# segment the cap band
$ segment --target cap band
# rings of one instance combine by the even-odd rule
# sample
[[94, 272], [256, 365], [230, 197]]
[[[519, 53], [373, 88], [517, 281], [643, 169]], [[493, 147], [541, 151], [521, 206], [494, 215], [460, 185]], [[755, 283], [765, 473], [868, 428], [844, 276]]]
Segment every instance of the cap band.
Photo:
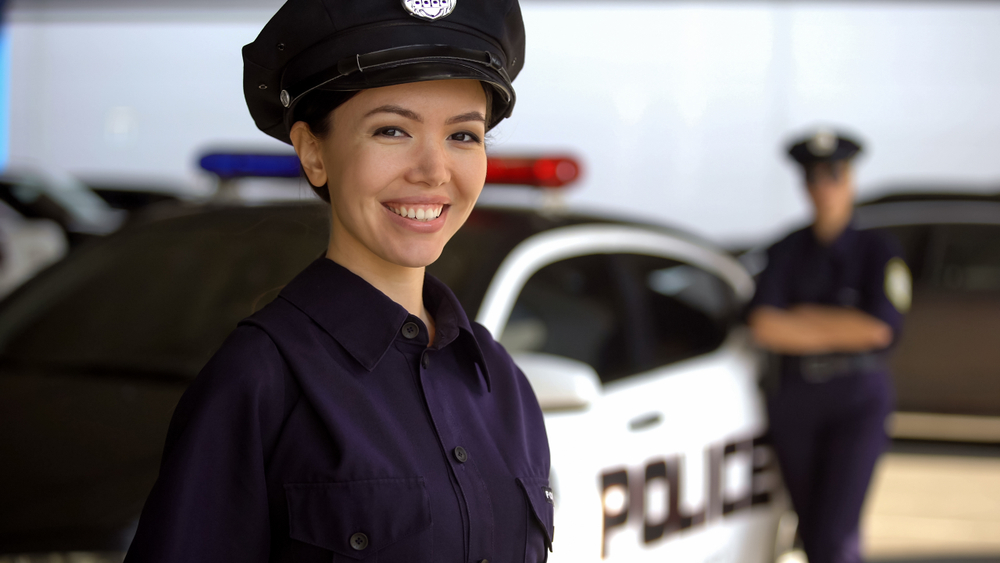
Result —
[[[492, 52], [442, 45], [413, 45], [394, 48], [343, 58], [327, 72], [312, 76], [302, 81], [297, 85], [283, 88], [281, 98], [282, 103], [287, 109], [304, 95], [316, 89], [323, 87], [336, 80], [360, 72], [372, 71], [406, 64], [444, 62], [470, 63], [490, 68], [509, 84], [510, 80], [502, 64]], [[510, 91], [499, 83], [507, 101], [511, 99]]]

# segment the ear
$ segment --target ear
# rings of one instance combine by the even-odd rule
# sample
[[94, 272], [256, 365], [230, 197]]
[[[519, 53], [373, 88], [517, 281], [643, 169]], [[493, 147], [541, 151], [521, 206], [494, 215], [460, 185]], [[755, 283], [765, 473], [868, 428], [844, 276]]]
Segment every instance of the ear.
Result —
[[325, 186], [328, 181], [328, 175], [322, 157], [322, 143], [311, 131], [305, 122], [299, 121], [292, 126], [290, 135], [295, 151], [299, 158], [308, 180], [312, 186]]

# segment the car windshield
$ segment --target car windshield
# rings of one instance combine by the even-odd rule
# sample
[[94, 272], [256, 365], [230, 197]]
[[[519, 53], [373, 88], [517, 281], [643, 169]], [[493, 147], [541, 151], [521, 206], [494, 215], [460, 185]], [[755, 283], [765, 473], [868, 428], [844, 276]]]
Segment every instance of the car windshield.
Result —
[[[135, 226], [86, 248], [51, 269], [7, 300], [0, 315], [0, 359], [5, 365], [84, 373], [159, 376], [189, 378], [194, 377], [240, 320], [272, 300], [289, 280], [324, 252], [328, 234], [327, 210], [323, 205], [221, 208], [199, 213], [190, 213]], [[429, 271], [452, 288], [473, 318], [495, 269], [513, 246], [539, 228], [530, 214], [477, 209]]]

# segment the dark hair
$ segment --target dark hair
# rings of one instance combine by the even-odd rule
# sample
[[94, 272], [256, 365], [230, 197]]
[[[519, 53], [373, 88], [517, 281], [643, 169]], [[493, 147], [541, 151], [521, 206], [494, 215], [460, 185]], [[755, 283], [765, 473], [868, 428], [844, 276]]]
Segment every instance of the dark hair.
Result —
[[[332, 111], [354, 96], [358, 91], [341, 92], [337, 91], [316, 90], [309, 94], [296, 105], [293, 116], [292, 123], [299, 121], [305, 122], [313, 134], [318, 137], [324, 137], [328, 135], [332, 125]], [[303, 175], [318, 197], [330, 204], [329, 190], [327, 185], [317, 186], [311, 184], [303, 171]]]
[[812, 184], [817, 180], [820, 173], [820, 168], [826, 168], [824, 174], [830, 176], [835, 181], [839, 181], [843, 175], [845, 170], [851, 163], [851, 159], [840, 159], [832, 161], [823, 161], [811, 163], [803, 165], [804, 179], [807, 184]]
[[[302, 121], [306, 123], [314, 136], [321, 137], [327, 137], [332, 127], [332, 112], [355, 95], [358, 91], [351, 91], [343, 92], [337, 91], [315, 90], [302, 99], [295, 107], [292, 122]], [[493, 95], [493, 87], [481, 82], [486, 98], [486, 124], [491, 122]], [[303, 171], [303, 175], [317, 196], [326, 202], [330, 204], [330, 197], [328, 185], [318, 186], [312, 185]]]

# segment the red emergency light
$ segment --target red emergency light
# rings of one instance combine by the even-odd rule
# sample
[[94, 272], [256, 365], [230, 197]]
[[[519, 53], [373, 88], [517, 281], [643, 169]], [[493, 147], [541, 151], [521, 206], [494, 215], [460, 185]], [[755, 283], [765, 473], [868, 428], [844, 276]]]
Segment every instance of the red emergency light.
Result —
[[563, 187], [577, 180], [580, 174], [580, 166], [575, 159], [566, 156], [556, 157], [515, 157], [489, 156], [487, 162], [486, 184], [511, 184], [550, 188], [558, 188]]

